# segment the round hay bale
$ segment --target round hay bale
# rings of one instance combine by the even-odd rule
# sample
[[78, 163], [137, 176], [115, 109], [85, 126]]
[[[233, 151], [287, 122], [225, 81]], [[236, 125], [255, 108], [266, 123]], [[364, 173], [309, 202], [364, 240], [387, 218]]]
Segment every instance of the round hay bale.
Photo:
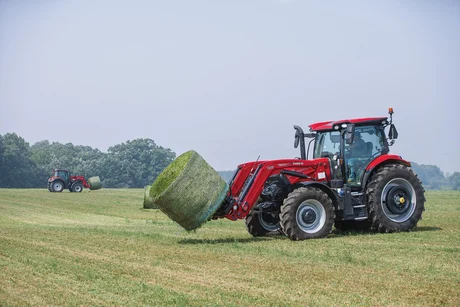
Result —
[[96, 177], [90, 177], [88, 180], [88, 182], [90, 186], [90, 190], [97, 190], [102, 188], [102, 185], [99, 176], [94, 176]]
[[151, 186], [145, 186], [144, 196], [144, 200], [143, 207], [145, 209], [160, 209], [153, 203], [153, 199], [150, 195], [150, 192]]
[[172, 162], [157, 178], [151, 187], [150, 192], [154, 204], [158, 206], [166, 215], [185, 229], [189, 231], [195, 229], [208, 220], [219, 207], [225, 198], [228, 189], [228, 185], [218, 173], [196, 152], [192, 150], [181, 155]]

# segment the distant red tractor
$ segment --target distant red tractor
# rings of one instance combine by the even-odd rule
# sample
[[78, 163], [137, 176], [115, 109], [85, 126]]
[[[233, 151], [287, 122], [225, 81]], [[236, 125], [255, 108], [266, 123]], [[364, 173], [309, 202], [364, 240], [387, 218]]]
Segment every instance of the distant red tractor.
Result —
[[90, 188], [90, 186], [86, 180], [83, 176], [74, 176], [69, 174], [71, 173], [67, 170], [55, 169], [52, 177], [48, 179], [48, 188], [50, 192], [61, 192], [65, 189], [69, 189], [70, 192], [82, 192], [83, 188]]
[[[224, 201], [212, 219], [227, 218], [231, 220], [245, 219], [248, 232], [254, 236], [266, 236], [276, 234], [283, 234], [294, 240], [325, 237], [330, 233], [333, 227], [343, 230], [353, 228], [370, 228], [380, 232], [406, 231], [414, 227], [421, 218], [425, 203], [424, 190], [421, 183], [411, 168], [411, 164], [400, 156], [389, 153], [389, 148], [398, 136], [397, 130], [392, 123], [393, 108], [389, 110], [390, 118], [380, 117], [321, 122], [310, 125], [310, 133], [306, 133], [298, 126], [293, 126], [296, 130], [294, 148], [300, 147], [300, 158], [279, 160], [250, 162], [239, 165], [229, 184], [230, 188]], [[307, 147], [314, 141], [313, 159], [308, 160], [305, 144], [305, 138], [312, 138]], [[385, 134], [385, 127], [389, 127], [388, 138]]]

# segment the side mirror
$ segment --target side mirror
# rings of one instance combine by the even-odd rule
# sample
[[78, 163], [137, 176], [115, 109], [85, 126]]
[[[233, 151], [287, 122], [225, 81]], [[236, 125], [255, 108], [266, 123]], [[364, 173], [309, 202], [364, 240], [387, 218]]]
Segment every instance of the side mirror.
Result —
[[304, 133], [301, 127], [296, 125], [294, 125], [294, 129], [296, 130], [295, 135], [294, 148], [296, 148], [300, 145], [299, 144], [301, 138], [304, 139]]
[[353, 124], [348, 124], [346, 128], [345, 135], [345, 140], [346, 144], [352, 144], [354, 139], [355, 125]]
[[398, 137], [398, 133], [396, 128], [393, 123], [392, 125], [391, 123], [388, 136], [389, 139], [397, 139]]

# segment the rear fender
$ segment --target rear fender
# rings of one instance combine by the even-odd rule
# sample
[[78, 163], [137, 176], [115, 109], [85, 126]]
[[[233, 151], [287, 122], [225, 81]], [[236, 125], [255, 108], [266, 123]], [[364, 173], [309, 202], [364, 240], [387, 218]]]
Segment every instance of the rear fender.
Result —
[[403, 165], [409, 167], [411, 167], [411, 163], [409, 161], [402, 159], [402, 157], [398, 155], [386, 155], [388, 154], [380, 156], [374, 160], [367, 166], [363, 179], [363, 191], [368, 183], [369, 179], [376, 169], [382, 166], [390, 164], [398, 164]]
[[410, 167], [411, 163], [409, 161], [402, 159], [402, 157], [398, 155], [390, 155], [386, 154], [380, 156], [375, 159], [367, 166], [366, 171], [371, 171], [377, 167], [386, 164], [401, 164]]

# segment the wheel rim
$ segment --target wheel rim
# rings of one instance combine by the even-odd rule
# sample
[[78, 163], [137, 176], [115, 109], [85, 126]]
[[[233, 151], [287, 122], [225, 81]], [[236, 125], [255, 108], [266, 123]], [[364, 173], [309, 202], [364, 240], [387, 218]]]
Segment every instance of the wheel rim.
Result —
[[385, 186], [382, 192], [381, 199], [381, 203], [384, 214], [393, 222], [401, 223], [407, 221], [411, 217], [415, 210], [416, 206], [416, 197], [415, 190], [411, 184], [406, 180], [402, 178], [396, 178], [389, 181]]
[[300, 204], [297, 210], [296, 215], [296, 220], [301, 230], [307, 233], [315, 233], [322, 229], [325, 224], [326, 218], [326, 212], [323, 206], [319, 201], [312, 199], [304, 201]]
[[279, 220], [275, 214], [267, 213], [259, 213], [258, 216], [259, 222], [262, 227], [268, 231], [276, 231], [280, 229], [280, 225]]
[[74, 187], [74, 191], [76, 192], [80, 192], [82, 189], [80, 185], [78, 185]]
[[58, 191], [62, 188], [62, 184], [59, 182], [55, 182], [53, 185], [53, 189], [57, 191]]

